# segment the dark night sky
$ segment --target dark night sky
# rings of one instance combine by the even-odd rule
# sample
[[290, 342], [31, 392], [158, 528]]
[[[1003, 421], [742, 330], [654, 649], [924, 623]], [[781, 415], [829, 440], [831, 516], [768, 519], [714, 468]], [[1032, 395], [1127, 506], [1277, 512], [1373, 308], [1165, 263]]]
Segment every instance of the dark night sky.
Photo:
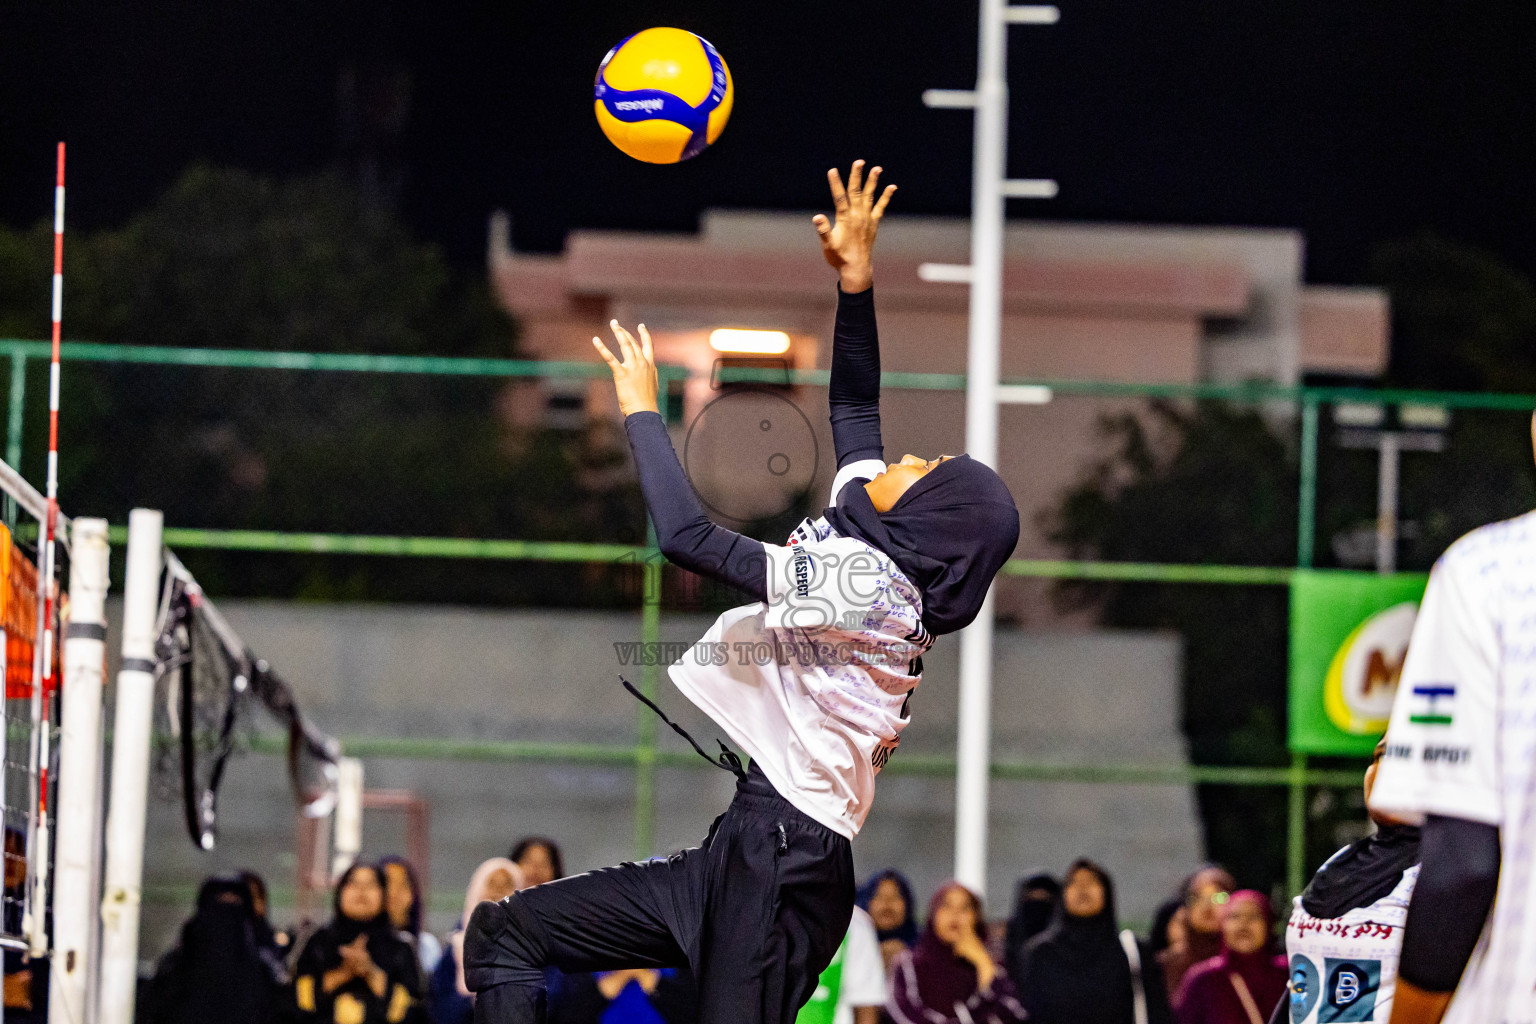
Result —
[[[71, 143], [70, 224], [79, 229], [117, 224], [198, 158], [277, 173], [322, 168], [337, 157], [337, 70], [360, 55], [407, 68], [414, 80], [403, 209], [417, 229], [467, 264], [482, 258], [485, 215], [499, 205], [513, 211], [519, 247], [553, 249], [573, 226], [692, 229], [698, 211], [711, 205], [806, 209], [824, 202], [823, 169], [861, 155], [883, 163], [901, 188], [901, 212], [963, 214], [969, 207], [970, 115], [923, 109], [918, 96], [926, 86], [968, 87], [974, 79], [975, 4], [929, 0], [841, 7], [802, 0], [757, 4], [655, 0], [481, 4], [400, 0], [227, 3], [0, 3], [0, 219], [24, 225], [50, 212], [51, 141]], [[1297, 226], [1307, 232], [1313, 280], [1357, 282], [1374, 243], [1425, 227], [1494, 249], [1527, 271], [1536, 270], [1536, 216], [1528, 183], [1536, 76], [1536, 4], [1289, 0], [1265, 4], [1154, 0], [1064, 0], [1061, 26], [1012, 29], [1012, 174], [1060, 178], [1060, 200], [1011, 206], [1012, 213], [1072, 219]], [[684, 166], [650, 167], [626, 159], [600, 137], [591, 110], [591, 77], [604, 51], [625, 34], [659, 23], [689, 28], [714, 41], [732, 68], [738, 94], [733, 122], [714, 150]]]

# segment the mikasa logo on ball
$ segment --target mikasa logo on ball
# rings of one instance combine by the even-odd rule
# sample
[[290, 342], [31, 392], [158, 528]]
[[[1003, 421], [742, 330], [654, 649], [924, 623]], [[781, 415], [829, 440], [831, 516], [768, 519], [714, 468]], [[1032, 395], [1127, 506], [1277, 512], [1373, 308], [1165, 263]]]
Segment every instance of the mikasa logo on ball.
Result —
[[662, 99], [644, 99], [646, 100], [619, 101], [612, 104], [616, 109], [626, 111], [634, 110], [661, 111], [664, 105]]

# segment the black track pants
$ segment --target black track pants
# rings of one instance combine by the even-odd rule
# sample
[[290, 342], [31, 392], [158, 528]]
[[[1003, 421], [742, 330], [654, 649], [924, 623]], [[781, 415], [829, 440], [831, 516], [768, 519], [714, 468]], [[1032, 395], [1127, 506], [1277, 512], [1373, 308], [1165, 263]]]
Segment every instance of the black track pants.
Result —
[[690, 967], [699, 987], [699, 1024], [791, 1024], [844, 938], [855, 902], [850, 841], [793, 808], [754, 767], [741, 781], [728, 811], [716, 820], [701, 846], [661, 859], [598, 870], [528, 889], [497, 903], [481, 902], [467, 926], [464, 949], [466, 983], [476, 994], [475, 1024], [542, 1024], [544, 1016], [543, 972], [546, 964], [571, 973], [647, 967]]

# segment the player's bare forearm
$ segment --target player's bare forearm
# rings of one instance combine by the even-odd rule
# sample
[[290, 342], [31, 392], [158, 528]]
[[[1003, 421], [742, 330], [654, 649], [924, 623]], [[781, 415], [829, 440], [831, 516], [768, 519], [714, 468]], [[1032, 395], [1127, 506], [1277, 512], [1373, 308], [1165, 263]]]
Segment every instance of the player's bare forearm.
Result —
[[1438, 1024], [1443, 1019], [1453, 993], [1436, 993], [1426, 991], [1400, 977], [1396, 983], [1390, 1024]]
[[896, 186], [890, 184], [882, 192], [877, 189], [882, 168], [877, 166], [870, 171], [866, 181], [864, 174], [865, 161], [858, 160], [852, 165], [846, 189], [839, 171], [835, 168], [828, 170], [828, 180], [835, 211], [835, 221], [819, 214], [812, 219], [820, 238], [824, 259], [839, 272], [841, 289], [848, 294], [861, 292], [871, 287], [873, 279], [872, 252], [879, 225]]

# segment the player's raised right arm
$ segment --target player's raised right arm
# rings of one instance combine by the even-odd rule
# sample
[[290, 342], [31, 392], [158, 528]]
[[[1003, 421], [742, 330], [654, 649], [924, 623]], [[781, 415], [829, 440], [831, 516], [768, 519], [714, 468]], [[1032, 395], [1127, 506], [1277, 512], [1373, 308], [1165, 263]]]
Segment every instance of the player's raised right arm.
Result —
[[880, 358], [872, 289], [872, 248], [885, 210], [895, 190], [894, 185], [877, 192], [882, 168], [875, 167], [864, 180], [864, 160], [853, 164], [846, 189], [837, 168], [829, 170], [828, 179], [835, 210], [835, 222], [820, 214], [813, 219], [827, 263], [839, 272], [839, 302], [834, 337], [829, 392], [829, 407], [838, 469], [864, 459], [884, 460], [879, 415]]

